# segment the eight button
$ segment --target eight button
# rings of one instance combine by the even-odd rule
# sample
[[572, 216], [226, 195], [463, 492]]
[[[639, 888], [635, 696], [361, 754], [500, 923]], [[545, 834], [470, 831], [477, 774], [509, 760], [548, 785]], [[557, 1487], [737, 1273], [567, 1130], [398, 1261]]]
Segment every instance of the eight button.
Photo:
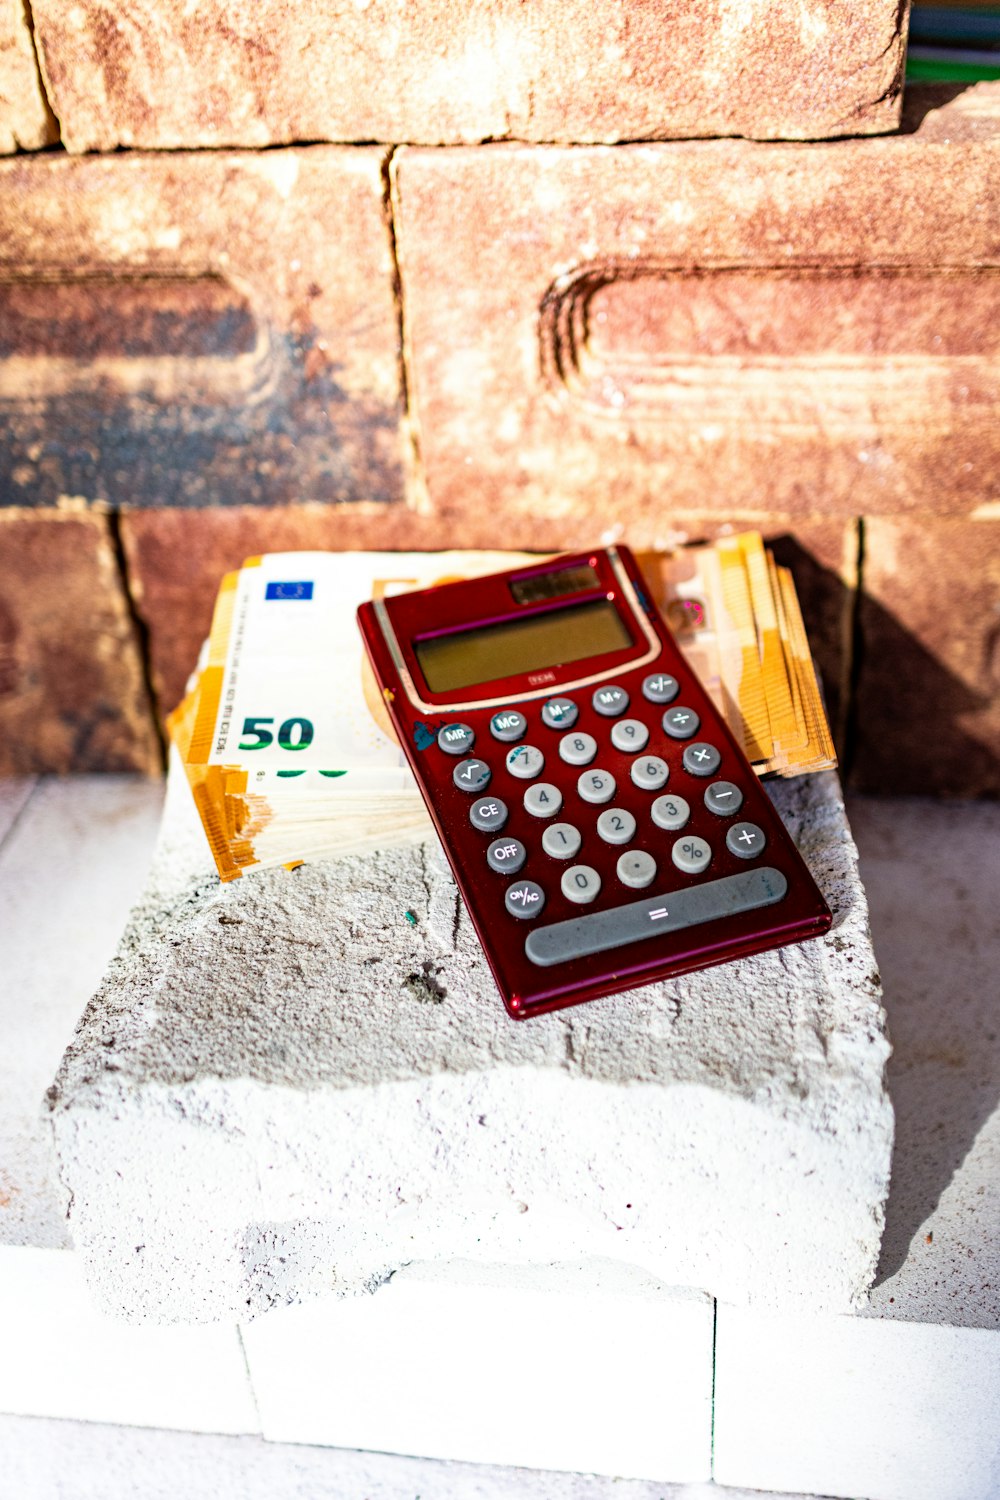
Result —
[[743, 794], [736, 785], [728, 781], [718, 781], [713, 783], [705, 790], [704, 803], [709, 811], [720, 817], [731, 816], [739, 810], [743, 801]]
[[516, 839], [503, 839], [492, 842], [487, 851], [487, 860], [491, 869], [499, 873], [515, 874], [523, 867], [527, 854], [525, 846]]
[[645, 724], [635, 719], [621, 719], [612, 727], [611, 736], [612, 743], [615, 748], [626, 753], [638, 753], [644, 749], [649, 740], [649, 730]]
[[562, 804], [562, 794], [558, 787], [551, 783], [539, 782], [529, 786], [524, 795], [524, 807], [533, 816], [543, 818], [554, 817], [559, 811]]
[[491, 775], [490, 767], [484, 761], [477, 759], [462, 760], [453, 770], [453, 779], [455, 785], [464, 791], [471, 794], [484, 790], [490, 781]]
[[450, 755], [463, 755], [468, 753], [473, 747], [475, 740], [475, 733], [469, 725], [462, 723], [451, 723], [442, 727], [438, 734], [437, 741], [440, 748]]
[[716, 747], [705, 742], [697, 742], [685, 747], [682, 758], [684, 769], [694, 775], [701, 777], [714, 775], [721, 762], [721, 755]]
[[579, 795], [587, 802], [593, 804], [602, 804], [611, 800], [616, 790], [616, 780], [607, 772], [600, 769], [584, 773], [578, 778], [577, 787]]
[[601, 890], [601, 877], [595, 869], [586, 865], [575, 865], [564, 871], [561, 882], [562, 893], [571, 901], [578, 904], [586, 904], [594, 900]]
[[742, 822], [731, 826], [727, 832], [726, 840], [727, 846], [732, 853], [744, 859], [754, 858], [761, 853], [766, 844], [766, 836], [759, 826], [751, 822]]
[[499, 799], [489, 799], [475, 803], [470, 809], [469, 817], [472, 824], [478, 831], [486, 833], [495, 833], [500, 831], [506, 823], [508, 815], [507, 805]]
[[541, 711], [542, 722], [551, 729], [570, 729], [574, 724], [578, 716], [578, 709], [576, 703], [571, 699], [564, 697], [555, 697], [545, 701]]
[[671, 857], [674, 864], [678, 869], [687, 874], [700, 874], [708, 865], [711, 858], [711, 846], [703, 839], [693, 834], [673, 843]]
[[523, 919], [533, 919], [540, 913], [545, 903], [545, 894], [540, 886], [530, 880], [522, 880], [507, 889], [505, 896], [506, 909], [514, 916]]
[[559, 753], [562, 760], [570, 765], [587, 765], [593, 760], [597, 752], [597, 741], [593, 736], [583, 733], [565, 735], [559, 742]]
[[647, 791], [657, 791], [667, 784], [669, 773], [668, 765], [662, 758], [654, 756], [644, 756], [631, 763], [631, 779], [636, 786]]
[[605, 842], [613, 844], [624, 844], [629, 842], [636, 832], [636, 820], [631, 812], [623, 808], [608, 808], [600, 815], [597, 822], [597, 830], [599, 835]]
[[517, 746], [508, 752], [506, 758], [506, 769], [514, 776], [520, 779], [532, 779], [540, 774], [544, 766], [544, 755], [537, 747], [525, 744]]
[[542, 841], [543, 850], [552, 857], [561, 859], [572, 858], [578, 853], [582, 842], [580, 831], [572, 824], [561, 822], [548, 825], [543, 832]]
[[629, 702], [629, 695], [620, 685], [610, 684], [595, 690], [592, 696], [592, 706], [597, 713], [605, 717], [618, 717], [627, 709]]
[[643, 851], [638, 850], [622, 854], [619, 858], [616, 869], [619, 880], [628, 887], [634, 889], [642, 889], [652, 883], [657, 871], [656, 863], [652, 856]]
[[652, 818], [658, 827], [667, 831], [678, 831], [686, 825], [690, 816], [690, 806], [684, 798], [665, 794], [654, 801], [651, 811]]
[[662, 727], [669, 736], [676, 739], [687, 739], [692, 737], [697, 731], [700, 726], [700, 720], [698, 716], [692, 709], [682, 706], [667, 711], [662, 718]]
[[643, 696], [649, 701], [656, 704], [666, 704], [672, 702], [679, 693], [679, 684], [676, 678], [668, 674], [658, 673], [647, 676], [644, 680], [642, 686]]
[[523, 713], [513, 710], [503, 710], [493, 715], [490, 721], [490, 731], [494, 738], [504, 743], [512, 743], [521, 739], [527, 729], [527, 720]]

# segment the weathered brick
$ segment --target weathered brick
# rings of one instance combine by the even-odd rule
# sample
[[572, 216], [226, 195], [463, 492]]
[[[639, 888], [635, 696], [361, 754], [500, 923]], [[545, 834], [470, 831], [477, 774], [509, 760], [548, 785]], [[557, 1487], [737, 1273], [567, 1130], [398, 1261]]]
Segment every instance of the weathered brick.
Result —
[[156, 771], [161, 768], [160, 753], [135, 631], [123, 592], [107, 517], [78, 508], [53, 511], [2, 509], [0, 517], [0, 774], [84, 771]]
[[67, 494], [122, 504], [284, 503], [295, 499], [393, 501], [402, 493], [399, 355], [391, 241], [384, 214], [383, 151], [320, 147], [267, 153], [129, 154], [109, 158], [19, 157], [0, 164], [0, 500], [51, 505]]
[[58, 131], [41, 89], [32, 36], [24, 0], [0, 0], [0, 154], [40, 148], [58, 138]]
[[947, 102], [947, 91], [914, 91], [906, 135], [805, 146], [713, 141], [595, 149], [502, 145], [443, 153], [407, 147], [394, 156], [397, 241], [406, 316], [410, 383], [430, 501], [447, 524], [469, 509], [497, 514], [515, 531], [527, 518], [573, 515], [594, 534], [612, 522], [643, 528], [671, 507], [840, 516], [914, 511], [965, 512], [973, 502], [1000, 496], [1000, 274], [1000, 84], [982, 84]]
[[264, 0], [238, 9], [215, 0], [192, 7], [183, 0], [126, 0], [112, 9], [100, 0], [34, 0], [33, 9], [45, 79], [70, 151], [268, 144], [305, 140], [459, 143], [507, 137], [543, 141], [606, 141], [716, 135], [810, 138], [890, 130], [897, 123], [907, 10], [906, 0], [745, 0], [739, 7], [701, 0], [507, 0], [333, 0]]
[[963, 796], [1000, 795], [1000, 507], [986, 506], [980, 519], [960, 520], [925, 516], [902, 519], [879, 518], [866, 523], [860, 611], [861, 651], [856, 710], [857, 745], [851, 784], [864, 791]]

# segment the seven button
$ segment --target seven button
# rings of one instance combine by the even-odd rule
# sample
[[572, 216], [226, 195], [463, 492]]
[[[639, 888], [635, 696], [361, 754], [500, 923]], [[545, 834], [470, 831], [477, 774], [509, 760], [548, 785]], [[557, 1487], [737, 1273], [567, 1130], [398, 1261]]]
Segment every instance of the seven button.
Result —
[[544, 766], [544, 756], [538, 748], [531, 745], [519, 745], [509, 751], [506, 758], [506, 768], [514, 776], [520, 779], [532, 779], [540, 774]]

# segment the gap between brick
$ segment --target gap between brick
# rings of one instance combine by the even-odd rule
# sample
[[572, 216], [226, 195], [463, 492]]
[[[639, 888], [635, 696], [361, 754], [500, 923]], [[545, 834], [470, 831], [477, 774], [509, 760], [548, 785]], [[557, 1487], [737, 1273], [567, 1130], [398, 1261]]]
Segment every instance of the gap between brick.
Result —
[[166, 772], [168, 760], [168, 743], [159, 710], [159, 702], [154, 682], [149, 628], [138, 607], [133, 591], [130, 571], [121, 529], [121, 511], [115, 507], [108, 514], [108, 530], [122, 593], [138, 650], [142, 677], [147, 699], [147, 704], [160, 754], [162, 771]]
[[845, 733], [842, 778], [845, 787], [850, 784], [857, 749], [859, 732], [858, 715], [858, 696], [864, 661], [864, 635], [862, 619], [862, 608], [866, 554], [866, 533], [864, 517], [857, 517], [855, 523], [856, 548], [855, 557], [855, 589], [851, 612], [847, 682], [848, 692], [845, 719]]
[[53, 108], [45, 83], [36, 35], [32, 10], [29, 0], [21, 0], [24, 17], [31, 44], [37, 82], [42, 103], [54, 132], [54, 139], [48, 144], [51, 146], [62, 145], [61, 123]]
[[398, 375], [402, 408], [403, 440], [406, 446], [405, 462], [406, 484], [410, 508], [420, 513], [430, 509], [426, 490], [417, 417], [412, 402], [412, 384], [409, 374], [407, 321], [402, 273], [398, 249], [395, 201], [392, 170], [398, 147], [393, 144], [382, 161], [382, 204], [391, 260], [391, 282], [398, 352]]

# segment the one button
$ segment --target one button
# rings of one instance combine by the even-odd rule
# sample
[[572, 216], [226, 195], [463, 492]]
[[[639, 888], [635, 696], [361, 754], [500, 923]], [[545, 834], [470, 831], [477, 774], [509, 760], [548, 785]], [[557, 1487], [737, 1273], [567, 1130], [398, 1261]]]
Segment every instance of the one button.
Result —
[[623, 808], [608, 808], [600, 815], [597, 822], [597, 830], [600, 837], [606, 842], [612, 844], [625, 844], [631, 840], [636, 830], [636, 820], [632, 813]]
[[652, 883], [657, 871], [657, 865], [652, 856], [643, 851], [633, 851], [621, 855], [618, 860], [616, 870], [621, 883], [632, 889], [643, 889]]
[[592, 706], [598, 714], [607, 717], [618, 717], [627, 709], [629, 702], [629, 694], [619, 685], [610, 684], [594, 691], [592, 698]]
[[685, 747], [682, 758], [684, 769], [691, 774], [701, 777], [714, 775], [721, 762], [721, 755], [716, 747], [705, 742], [697, 742]]
[[561, 881], [562, 892], [570, 901], [580, 904], [586, 904], [593, 901], [601, 890], [601, 877], [595, 869], [586, 865], [575, 865], [564, 871]]
[[524, 795], [524, 807], [533, 816], [543, 818], [553, 817], [559, 812], [562, 805], [562, 794], [558, 787], [550, 783], [540, 782], [529, 786]]
[[472, 794], [482, 791], [488, 784], [491, 778], [490, 768], [486, 762], [478, 759], [469, 759], [461, 762], [454, 768], [453, 777], [454, 784], [465, 792]]
[[494, 714], [490, 722], [490, 730], [493, 737], [504, 743], [512, 743], [521, 739], [526, 731], [527, 727], [527, 718], [519, 712], [506, 710]]
[[690, 817], [690, 806], [683, 797], [672, 795], [664, 795], [657, 798], [652, 805], [651, 811], [652, 819], [657, 826], [667, 831], [678, 831], [686, 825]]
[[669, 736], [676, 739], [687, 739], [696, 734], [700, 725], [700, 720], [697, 714], [690, 708], [683, 706], [678, 707], [667, 711], [662, 718], [662, 727]]
[[742, 858], [749, 859], [757, 857], [766, 846], [766, 836], [759, 826], [751, 822], [740, 822], [730, 827], [727, 832], [726, 840], [727, 846], [731, 852]]
[[704, 802], [707, 809], [714, 814], [721, 817], [731, 816], [739, 810], [743, 801], [743, 794], [739, 787], [728, 781], [719, 781], [711, 784], [705, 791]]
[[703, 839], [693, 834], [675, 842], [671, 850], [671, 857], [674, 864], [681, 871], [688, 874], [699, 874], [707, 867], [711, 859], [711, 846]]
[[578, 778], [577, 787], [579, 795], [587, 802], [593, 804], [602, 804], [610, 801], [616, 790], [616, 779], [605, 771], [598, 769], [584, 773]]
[[643, 696], [649, 701], [656, 704], [668, 704], [675, 699], [679, 691], [679, 683], [674, 677], [667, 674], [659, 673], [647, 676], [644, 680], [642, 686]]
[[499, 832], [506, 824], [508, 813], [507, 805], [499, 799], [486, 799], [474, 803], [470, 809], [470, 822], [479, 832], [490, 833]]
[[490, 868], [499, 873], [516, 874], [524, 864], [526, 857], [526, 847], [516, 839], [503, 839], [492, 842], [487, 851], [487, 860]]
[[562, 760], [570, 765], [589, 765], [597, 754], [597, 741], [593, 736], [583, 733], [565, 735], [559, 742], [559, 753]]
[[561, 822], [548, 825], [543, 832], [542, 841], [543, 850], [552, 857], [563, 859], [575, 857], [581, 846], [582, 838], [579, 830], [572, 824]]
[[575, 723], [578, 716], [578, 708], [576, 703], [571, 699], [564, 697], [554, 697], [546, 701], [542, 706], [541, 715], [543, 723], [551, 729], [570, 729]]
[[631, 770], [631, 779], [636, 786], [647, 791], [657, 791], [667, 784], [669, 773], [668, 765], [662, 758], [654, 756], [641, 756], [632, 763]]
[[520, 779], [533, 779], [540, 774], [544, 766], [544, 755], [537, 747], [530, 745], [518, 745], [506, 754], [506, 767], [511, 774]]
[[439, 732], [437, 737], [439, 747], [450, 755], [465, 755], [474, 747], [475, 735], [471, 727], [462, 723], [446, 724]]
[[528, 920], [533, 919], [539, 915], [545, 903], [545, 894], [541, 887], [532, 881], [523, 880], [508, 888], [505, 894], [505, 905], [509, 913], [518, 918]]
[[649, 739], [649, 731], [646, 725], [638, 720], [629, 718], [621, 720], [614, 725], [611, 732], [612, 743], [616, 749], [628, 753], [638, 753], [644, 749]]

